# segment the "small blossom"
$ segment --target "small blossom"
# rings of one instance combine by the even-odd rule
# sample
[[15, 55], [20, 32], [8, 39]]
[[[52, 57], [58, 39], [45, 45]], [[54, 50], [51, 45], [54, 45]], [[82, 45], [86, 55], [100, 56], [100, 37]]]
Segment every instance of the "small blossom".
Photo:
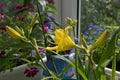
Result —
[[1, 10], [4, 6], [4, 4], [0, 4], [0, 8]]
[[105, 29], [101, 28], [96, 29], [99, 31], [97, 32], [101, 32]]
[[31, 78], [29, 77], [33, 77], [40, 71], [35, 67], [30, 67], [32, 68], [27, 68], [24, 72], [24, 74], [25, 76]]
[[45, 17], [44, 23], [46, 23], [50, 22], [55, 21], [55, 18], [54, 17], [49, 15], [48, 15], [46, 12]]
[[47, 13], [45, 14], [44, 25], [49, 27], [50, 28], [51, 27], [51, 23], [56, 20], [55, 19], [54, 17], [49, 15]]
[[75, 53], [75, 51], [76, 50], [72, 49], [71, 48], [70, 53]]
[[44, 0], [47, 2], [51, 4], [55, 4], [54, 0]]
[[92, 28], [97, 28], [98, 26], [97, 25], [93, 25]]
[[84, 34], [85, 35], [89, 34], [90, 33], [86, 31]]
[[17, 6], [12, 9], [15, 10], [21, 10], [27, 8], [28, 9], [29, 7], [30, 11], [34, 11], [34, 5], [32, 4], [24, 4], [26, 5]]
[[44, 30], [47, 31], [49, 30], [49, 27], [48, 26], [44, 26]]
[[4, 14], [2, 13], [0, 13], [0, 19], [3, 18], [4, 18]]
[[16, 5], [15, 10], [22, 10], [23, 8], [23, 6], [17, 6]]
[[43, 48], [39, 48], [39, 53], [45, 53], [47, 51]]
[[30, 3], [28, 4], [23, 5], [23, 8], [29, 8], [31, 10], [29, 11], [34, 11], [34, 5]]
[[92, 30], [91, 26], [90, 28], [89, 26], [88, 30]]
[[46, 17], [44, 21], [44, 24], [51, 22], [52, 21], [48, 18], [50, 17]]
[[52, 24], [50, 22], [43, 25], [47, 26], [49, 28], [50, 28]]
[[97, 33], [97, 31], [93, 31], [93, 35], [96, 35]]
[[50, 21], [55, 21], [55, 18], [53, 16], [49, 16], [49, 18], [52, 20]]

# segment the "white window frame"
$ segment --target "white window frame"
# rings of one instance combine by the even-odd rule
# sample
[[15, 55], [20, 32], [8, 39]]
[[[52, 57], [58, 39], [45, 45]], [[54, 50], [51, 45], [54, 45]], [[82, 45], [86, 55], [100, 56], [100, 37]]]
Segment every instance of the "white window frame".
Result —
[[80, 27], [80, 23], [81, 9], [81, 0], [55, 0], [55, 5], [58, 10], [58, 21], [65, 26], [67, 26], [66, 21], [65, 23], [65, 18], [68, 17], [73, 18], [71, 19], [76, 19], [78, 22], [76, 29], [77, 33], [75, 34], [78, 35], [78, 39], [79, 41]]

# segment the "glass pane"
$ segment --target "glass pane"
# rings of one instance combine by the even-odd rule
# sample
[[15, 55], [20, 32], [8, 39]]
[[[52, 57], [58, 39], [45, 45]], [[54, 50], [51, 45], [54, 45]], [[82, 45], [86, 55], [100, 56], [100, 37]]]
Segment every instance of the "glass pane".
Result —
[[88, 27], [92, 24], [95, 25], [99, 26], [114, 25], [120, 25], [120, 3], [119, 5], [120, 1], [118, 0], [81, 0], [82, 4], [81, 5], [81, 28], [83, 33], [87, 28]]
[[111, 30], [116, 30], [112, 28], [116, 28], [120, 26], [117, 25], [120, 25], [120, 4], [119, 6], [120, 1], [118, 0], [81, 0], [81, 32], [85, 34], [86, 36], [87, 34], [87, 39], [90, 43], [89, 44], [94, 42], [96, 40], [96, 36], [98, 39], [98, 37], [104, 30], [109, 28]]

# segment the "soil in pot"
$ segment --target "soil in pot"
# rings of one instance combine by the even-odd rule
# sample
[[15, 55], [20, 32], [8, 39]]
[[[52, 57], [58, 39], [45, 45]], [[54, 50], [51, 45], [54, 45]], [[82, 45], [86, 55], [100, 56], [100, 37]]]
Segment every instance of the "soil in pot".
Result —
[[[120, 61], [117, 61], [116, 64], [116, 70], [119, 71], [120, 71]], [[112, 62], [110, 62], [107, 67], [112, 69]]]

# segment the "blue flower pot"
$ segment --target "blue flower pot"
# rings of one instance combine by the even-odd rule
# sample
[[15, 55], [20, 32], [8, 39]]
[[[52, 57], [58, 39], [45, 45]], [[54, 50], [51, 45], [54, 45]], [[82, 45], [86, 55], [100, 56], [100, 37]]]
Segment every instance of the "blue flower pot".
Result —
[[[61, 59], [56, 57], [56, 55], [53, 55], [52, 58], [56, 67], [58, 73], [59, 75], [62, 71], [68, 64], [67, 62]], [[74, 76], [75, 70], [72, 66], [64, 75], [60, 75], [61, 78], [72, 78], [70, 77]], [[46, 64], [48, 68], [54, 72], [55, 72], [51, 62], [49, 61], [47, 61]], [[70, 59], [71, 59], [71, 56], [69, 55], [63, 55], [65, 58]], [[49, 74], [45, 71], [43, 71], [43, 73], [45, 76], [49, 76]]]

